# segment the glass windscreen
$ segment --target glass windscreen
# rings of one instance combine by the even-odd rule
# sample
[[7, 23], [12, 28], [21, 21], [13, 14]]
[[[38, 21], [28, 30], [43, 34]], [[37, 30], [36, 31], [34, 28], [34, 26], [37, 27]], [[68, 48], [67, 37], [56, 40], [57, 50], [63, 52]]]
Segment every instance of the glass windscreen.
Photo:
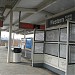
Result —
[[45, 52], [46, 54], [50, 54], [53, 55], [58, 56], [59, 47], [58, 44], [45, 44]]
[[67, 28], [62, 28], [64, 29], [60, 29], [60, 41], [67, 41]]
[[66, 58], [66, 54], [67, 46], [68, 45], [60, 44], [60, 57], [65, 58]]
[[58, 41], [59, 39], [59, 30], [58, 29], [54, 30], [46, 31], [46, 41]]
[[44, 41], [44, 31], [35, 31], [35, 40], [40, 41]]
[[70, 31], [69, 34], [69, 41], [70, 41], [74, 42], [75, 40], [75, 24], [70, 24], [69, 31]]
[[43, 51], [44, 43], [35, 43], [35, 49], [34, 53], [43, 53]]
[[70, 63], [73, 64], [71, 63], [75, 64], [75, 45], [69, 45], [69, 63]]

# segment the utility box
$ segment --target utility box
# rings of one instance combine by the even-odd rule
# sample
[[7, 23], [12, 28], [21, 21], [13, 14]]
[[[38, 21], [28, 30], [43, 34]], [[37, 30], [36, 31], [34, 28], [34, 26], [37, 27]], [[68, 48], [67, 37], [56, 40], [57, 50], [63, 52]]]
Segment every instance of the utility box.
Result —
[[21, 50], [22, 52], [21, 48], [14, 48], [13, 53], [13, 62], [21, 62]]

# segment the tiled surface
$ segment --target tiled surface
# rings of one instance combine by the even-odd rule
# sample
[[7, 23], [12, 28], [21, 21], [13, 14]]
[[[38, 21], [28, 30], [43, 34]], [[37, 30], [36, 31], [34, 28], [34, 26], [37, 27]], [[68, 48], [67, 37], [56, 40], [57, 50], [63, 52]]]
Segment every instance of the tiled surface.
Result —
[[[0, 47], [0, 75], [57, 75], [45, 69], [33, 67], [31, 66], [30, 62], [22, 58], [22, 63], [6, 63], [7, 53], [7, 49], [4, 47]], [[12, 60], [12, 55], [11, 57], [11, 62]]]

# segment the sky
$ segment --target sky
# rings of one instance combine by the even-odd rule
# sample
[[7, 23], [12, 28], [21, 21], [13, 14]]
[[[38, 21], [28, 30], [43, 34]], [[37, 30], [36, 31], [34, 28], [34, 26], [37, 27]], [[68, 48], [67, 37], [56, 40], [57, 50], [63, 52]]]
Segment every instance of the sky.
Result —
[[[4, 39], [8, 39], [9, 37], [9, 32], [3, 31], [1, 31], [1, 38]], [[14, 33], [12, 33], [12, 37], [13, 39], [13, 34], [14, 34], [14, 39], [18, 39], [21, 40], [21, 38], [24, 38], [24, 36], [24, 35]], [[34, 34], [29, 34], [31, 35], [26, 35], [25, 37], [27, 38], [33, 38], [34, 36]]]
[[[3, 38], [8, 39], [9, 37], [9, 32], [3, 31], [1, 31], [1, 38]], [[13, 34], [14, 34], [14, 39], [18, 39], [21, 40], [21, 38], [24, 38], [24, 35], [14, 33], [12, 33], [12, 37], [13, 39]]]

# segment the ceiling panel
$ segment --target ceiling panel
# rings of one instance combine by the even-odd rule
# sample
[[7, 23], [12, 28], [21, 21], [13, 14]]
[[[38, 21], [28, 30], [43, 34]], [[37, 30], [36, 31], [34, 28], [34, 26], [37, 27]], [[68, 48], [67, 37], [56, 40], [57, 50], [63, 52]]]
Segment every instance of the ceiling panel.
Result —
[[13, 22], [15, 22], [19, 17], [19, 12], [14, 12], [13, 15]]
[[21, 0], [17, 7], [21, 7], [30, 8], [34, 8], [39, 4], [44, 1], [42, 0]]
[[6, 3], [7, 5], [7, 0], [0, 0], [0, 7], [5, 7]]
[[21, 17], [27, 14], [26, 12], [21, 12]]
[[10, 15], [8, 15], [8, 17], [4, 20], [3, 24], [9, 24], [10, 22]]
[[23, 20], [20, 22], [32, 23], [36, 24], [37, 22], [43, 20], [41, 19], [45, 19], [45, 14], [41, 13], [38, 13], [34, 14]]
[[17, 26], [13, 26], [12, 29], [14, 31], [20, 28]]
[[[13, 12], [13, 23], [18, 20], [16, 19], [19, 19], [19, 12]], [[10, 15], [7, 15], [9, 16], [5, 19], [4, 24], [9, 24], [10, 22]], [[25, 12], [21, 12], [21, 16], [23, 16], [27, 14]]]
[[51, 4], [48, 8], [44, 9], [47, 11], [55, 14], [63, 11], [71, 8], [75, 6], [75, 0], [57, 0], [56, 3]]

